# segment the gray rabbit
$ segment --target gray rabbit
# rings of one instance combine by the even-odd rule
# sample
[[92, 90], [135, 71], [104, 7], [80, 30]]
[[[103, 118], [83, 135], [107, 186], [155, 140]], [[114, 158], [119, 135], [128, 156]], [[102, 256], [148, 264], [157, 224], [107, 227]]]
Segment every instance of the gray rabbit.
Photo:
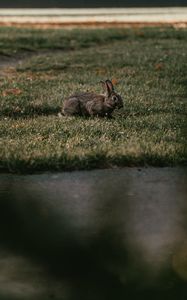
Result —
[[122, 108], [123, 106], [123, 101], [120, 95], [117, 94], [114, 90], [113, 83], [109, 80], [105, 80], [107, 81], [101, 81], [105, 91], [105, 94], [97, 94], [89, 92], [81, 93], [72, 95], [68, 98], [64, 100], [62, 111], [63, 116], [64, 115], [71, 116], [90, 116], [111, 117], [112, 113], [113, 112], [115, 108]]

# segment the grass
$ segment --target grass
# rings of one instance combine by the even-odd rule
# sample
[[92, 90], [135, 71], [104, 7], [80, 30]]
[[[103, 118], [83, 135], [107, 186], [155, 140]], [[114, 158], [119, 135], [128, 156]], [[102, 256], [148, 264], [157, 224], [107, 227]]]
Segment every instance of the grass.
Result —
[[[36, 30], [9, 28], [0, 28], [0, 64], [5, 57], [8, 63], [1, 72], [0, 83], [0, 169], [12, 172], [28, 172], [50, 170], [66, 170], [100, 168], [119, 166], [173, 166], [186, 164], [186, 109], [187, 87], [187, 30], [168, 28], [120, 29], [74, 30]], [[124, 98], [124, 110], [116, 111], [113, 119], [70, 117], [59, 118], [57, 115], [60, 110], [64, 98], [76, 91], [101, 91], [99, 80], [110, 78], [117, 82], [116, 89]]]

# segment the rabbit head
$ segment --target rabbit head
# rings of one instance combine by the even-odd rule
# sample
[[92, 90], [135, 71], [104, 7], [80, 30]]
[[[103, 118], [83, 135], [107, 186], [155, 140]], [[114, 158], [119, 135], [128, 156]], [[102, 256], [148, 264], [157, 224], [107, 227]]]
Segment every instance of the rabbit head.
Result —
[[111, 81], [109, 80], [105, 80], [107, 81], [101, 81], [102, 84], [105, 91], [105, 104], [109, 107], [113, 108], [113, 109], [117, 108], [119, 109], [123, 107], [123, 101], [120, 95], [118, 94], [114, 91], [114, 87]]

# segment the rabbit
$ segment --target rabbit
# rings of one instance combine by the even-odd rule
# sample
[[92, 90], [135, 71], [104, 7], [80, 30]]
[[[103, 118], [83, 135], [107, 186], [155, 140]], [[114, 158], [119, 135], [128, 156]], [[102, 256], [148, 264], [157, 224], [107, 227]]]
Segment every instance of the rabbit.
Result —
[[105, 80], [107, 81], [101, 81], [105, 91], [105, 94], [97, 94], [89, 92], [81, 93], [72, 95], [68, 98], [64, 100], [62, 111], [62, 114], [66, 116], [87, 116], [112, 117], [112, 113], [117, 107], [118, 109], [123, 107], [123, 101], [120, 95], [117, 94], [114, 90], [113, 83], [109, 80]]

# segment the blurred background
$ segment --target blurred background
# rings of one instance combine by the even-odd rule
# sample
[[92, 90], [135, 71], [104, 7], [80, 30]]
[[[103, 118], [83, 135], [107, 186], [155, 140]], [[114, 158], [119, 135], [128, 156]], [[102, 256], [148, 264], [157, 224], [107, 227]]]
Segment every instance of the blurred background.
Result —
[[0, 3], [0, 7], [2, 8], [6, 8], [10, 7], [15, 8], [35, 8], [33, 7], [40, 8], [50, 7], [71, 8], [81, 8], [86, 7], [84, 8], [95, 7], [150, 7], [177, 6], [187, 6], [187, 0], [101, 0], [103, 1], [97, 0], [39, 0], [41, 1], [33, 0], [1, 0]]

